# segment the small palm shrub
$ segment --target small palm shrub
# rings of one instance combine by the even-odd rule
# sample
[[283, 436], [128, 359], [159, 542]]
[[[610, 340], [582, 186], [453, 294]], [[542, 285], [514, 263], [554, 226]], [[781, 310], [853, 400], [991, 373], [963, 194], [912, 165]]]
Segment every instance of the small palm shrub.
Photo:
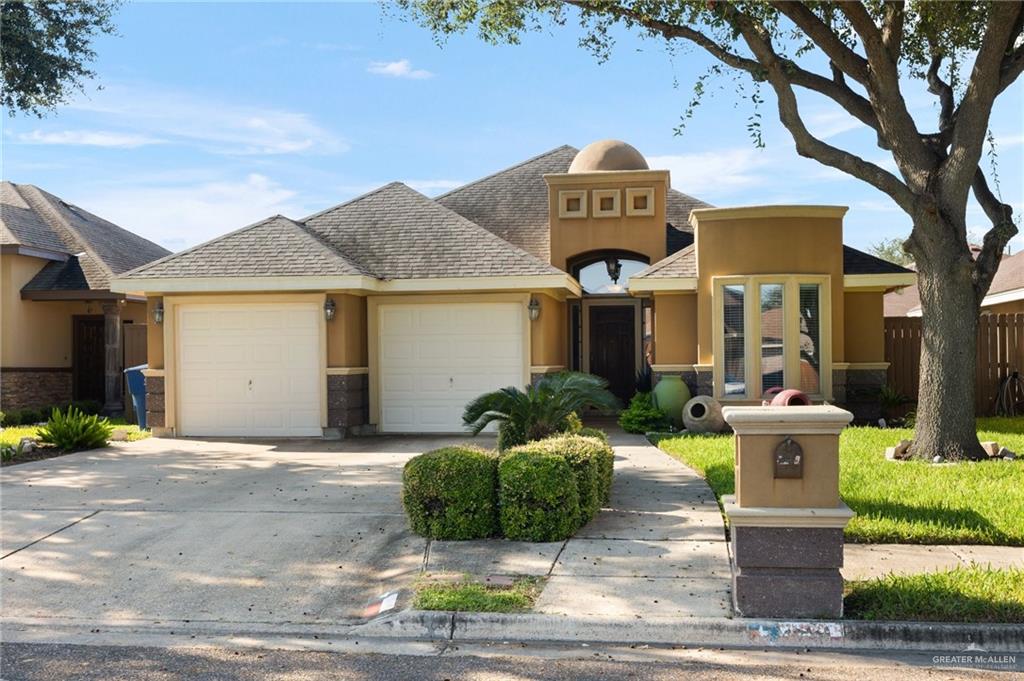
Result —
[[563, 456], [526, 449], [509, 451], [501, 457], [498, 468], [500, 523], [504, 535], [507, 539], [538, 542], [561, 541], [571, 536], [580, 525], [579, 495], [573, 470]]
[[502, 450], [570, 430], [578, 420], [578, 413], [584, 409], [593, 407], [603, 410], [613, 410], [619, 407], [618, 399], [607, 390], [608, 382], [603, 378], [579, 372], [564, 372], [546, 376], [524, 390], [510, 387], [482, 395], [468, 404], [464, 412], [463, 421], [472, 434], [476, 435], [491, 423], [499, 423], [498, 448]]
[[49, 443], [64, 451], [72, 451], [96, 448], [106, 446], [113, 429], [108, 420], [95, 415], [87, 415], [72, 406], [65, 411], [54, 409], [48, 422], [38, 431], [38, 438], [43, 442]]
[[475, 447], [447, 447], [419, 455], [407, 461], [403, 473], [403, 505], [414, 532], [429, 539], [462, 540], [491, 537], [497, 532], [497, 458], [489, 452]]
[[600, 439], [571, 434], [562, 434], [515, 448], [506, 454], [525, 452], [536, 454], [554, 455], [563, 457], [572, 470], [576, 485], [580, 511], [578, 526], [582, 526], [596, 514], [609, 495], [614, 461], [613, 449]]
[[619, 424], [626, 432], [643, 434], [648, 432], [669, 429], [670, 423], [667, 414], [662, 410], [655, 406], [652, 393], [646, 392], [640, 392], [633, 396], [628, 408], [621, 413], [619, 419]]

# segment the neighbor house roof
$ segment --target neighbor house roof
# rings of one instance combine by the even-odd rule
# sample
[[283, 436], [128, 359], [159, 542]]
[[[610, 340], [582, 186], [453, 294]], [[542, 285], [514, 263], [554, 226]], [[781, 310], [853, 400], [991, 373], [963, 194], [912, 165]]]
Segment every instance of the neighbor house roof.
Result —
[[[1011, 256], [1003, 256], [988, 292], [981, 304], [983, 308], [987, 306], [1024, 298], [1024, 251]], [[887, 293], [884, 298], [884, 317], [921, 316], [921, 304], [919, 290], [916, 284], [897, 291]], [[982, 247], [971, 245], [972, 254], [975, 258]]]
[[3, 181], [0, 191], [0, 243], [5, 246], [40, 249], [56, 256], [22, 290], [107, 290], [113, 277], [171, 253], [162, 247], [34, 186]]
[[[543, 175], [555, 173], [566, 173], [579, 150], [571, 146], [564, 145], [439, 196], [436, 201], [544, 261], [550, 260], [548, 187]], [[692, 243], [692, 230], [688, 222], [690, 210], [710, 205], [675, 190], [670, 190], [667, 199], [667, 215], [666, 238], [667, 252], [672, 253]]]
[[372, 275], [381, 279], [441, 278], [563, 274], [556, 268], [502, 239], [466, 218], [399, 182], [395, 182], [353, 200], [307, 218], [304, 224], [333, 248], [358, 262]]

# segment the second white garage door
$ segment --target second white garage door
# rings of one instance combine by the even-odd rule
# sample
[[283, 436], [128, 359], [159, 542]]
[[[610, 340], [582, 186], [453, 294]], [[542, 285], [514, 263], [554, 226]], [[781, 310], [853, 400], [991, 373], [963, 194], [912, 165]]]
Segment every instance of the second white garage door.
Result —
[[321, 404], [319, 307], [311, 302], [290, 304], [196, 305], [177, 305], [179, 400], [178, 430], [181, 435], [216, 436], [321, 436]]
[[463, 432], [462, 413], [467, 403], [483, 393], [507, 386], [522, 387], [524, 382], [525, 350], [524, 344], [525, 320], [523, 305], [518, 303], [461, 304], [382, 304], [379, 309], [380, 431], [385, 432]]

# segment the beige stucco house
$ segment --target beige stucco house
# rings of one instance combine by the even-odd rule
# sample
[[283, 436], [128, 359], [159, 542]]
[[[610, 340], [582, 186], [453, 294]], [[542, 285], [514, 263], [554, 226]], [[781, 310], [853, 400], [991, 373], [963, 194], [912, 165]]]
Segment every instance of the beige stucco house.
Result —
[[147, 320], [144, 297], [111, 291], [110, 282], [115, 276], [168, 254], [167, 250], [32, 185], [3, 182], [0, 186], [0, 411], [63, 405], [75, 400], [96, 400], [112, 413], [123, 410], [123, 367], [125, 359], [125, 326], [145, 324]]
[[324, 428], [386, 432], [459, 432], [464, 404], [486, 390], [527, 383], [547, 373], [573, 369], [603, 375], [622, 398], [632, 395], [635, 375], [649, 363], [655, 375], [680, 374], [695, 392], [712, 394], [727, 402], [755, 403], [770, 386], [800, 387], [818, 399], [845, 403], [852, 387], [877, 388], [884, 379], [882, 298], [886, 291], [913, 283], [913, 273], [842, 245], [843, 206], [782, 206], [715, 208], [671, 188], [668, 170], [651, 169], [638, 151], [623, 142], [601, 141], [579, 151], [566, 145], [432, 199], [396, 182], [297, 222], [279, 215], [121, 275], [112, 286], [116, 292], [148, 296], [149, 324], [149, 424], [175, 435], [319, 435]]

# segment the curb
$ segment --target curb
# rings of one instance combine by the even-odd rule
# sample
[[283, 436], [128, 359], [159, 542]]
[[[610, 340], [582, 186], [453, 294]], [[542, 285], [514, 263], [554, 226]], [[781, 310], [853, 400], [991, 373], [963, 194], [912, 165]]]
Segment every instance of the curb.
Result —
[[668, 644], [737, 647], [791, 647], [856, 650], [945, 651], [982, 651], [996, 653], [1024, 653], [1024, 627], [1010, 624], [954, 624], [948, 623], [737, 619], [715, 618], [661, 619], [584, 618], [528, 614], [469, 613], [408, 610], [354, 627], [348, 635], [387, 638], [445, 639], [454, 641], [603, 643], [608, 644]]

